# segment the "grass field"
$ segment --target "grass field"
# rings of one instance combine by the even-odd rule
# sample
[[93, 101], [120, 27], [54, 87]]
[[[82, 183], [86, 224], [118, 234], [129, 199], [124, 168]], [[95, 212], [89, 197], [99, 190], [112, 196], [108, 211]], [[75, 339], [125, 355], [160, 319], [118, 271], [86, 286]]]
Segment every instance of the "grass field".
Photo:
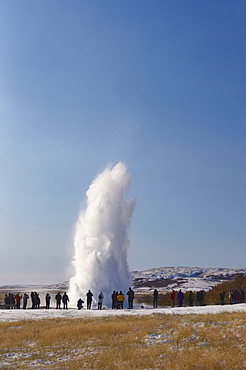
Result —
[[68, 319], [54, 319], [33, 321], [5, 322], [0, 323], [0, 369], [81, 369], [127, 369], [149, 369], [195, 369], [246, 369], [246, 333], [245, 314], [239, 313], [225, 313], [217, 315], [172, 315], [154, 314], [149, 316], [92, 318]]

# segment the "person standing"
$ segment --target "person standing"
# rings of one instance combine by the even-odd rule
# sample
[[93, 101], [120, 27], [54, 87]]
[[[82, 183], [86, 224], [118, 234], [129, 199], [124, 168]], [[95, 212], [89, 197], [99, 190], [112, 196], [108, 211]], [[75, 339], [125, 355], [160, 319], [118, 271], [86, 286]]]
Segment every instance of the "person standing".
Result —
[[113, 291], [111, 296], [112, 302], [112, 309], [115, 309], [116, 307], [116, 293], [117, 292]]
[[32, 308], [33, 309], [38, 309], [40, 305], [40, 300], [39, 296], [37, 292], [31, 292]]
[[177, 295], [178, 302], [178, 306], [181, 307], [183, 306], [184, 293], [180, 290], [182, 289], [180, 289]]
[[100, 292], [100, 294], [98, 296], [98, 310], [101, 310], [102, 309], [102, 305], [104, 297], [102, 292]]
[[15, 297], [13, 293], [9, 293], [9, 297], [10, 309], [13, 308], [15, 308]]
[[153, 293], [153, 307], [156, 308], [158, 307], [158, 292], [156, 288]]
[[68, 306], [69, 298], [68, 296], [65, 291], [62, 298], [63, 305], [63, 309], [68, 309]]
[[39, 293], [36, 293], [36, 298], [37, 306], [36, 304], [37, 307], [35, 308], [40, 309], [40, 305], [41, 301], [39, 295]]
[[197, 291], [196, 296], [196, 298], [197, 306], [201, 306], [201, 302], [200, 291]]
[[21, 296], [18, 292], [15, 296], [16, 306], [17, 309], [20, 309], [20, 303], [22, 298], [22, 294]]
[[133, 308], [133, 301], [135, 297], [134, 296], [134, 291], [130, 288], [132, 287], [129, 287], [129, 291], [127, 292], [128, 298], [128, 308], [131, 309]]
[[234, 290], [233, 290], [229, 292], [229, 298], [230, 304], [233, 304], [234, 303], [233, 298], [234, 300]]
[[93, 295], [91, 291], [89, 289], [87, 293], [86, 292], [87, 302], [87, 309], [91, 309], [92, 299]]
[[60, 293], [58, 292], [56, 296], [55, 295], [56, 303], [56, 309], [60, 309], [61, 307], [61, 303], [62, 297]]
[[174, 307], [175, 297], [175, 290], [173, 289], [170, 296], [171, 302], [171, 306]]
[[23, 298], [23, 309], [26, 309], [27, 305], [27, 302], [29, 298], [28, 294], [24, 293]]
[[5, 309], [9, 309], [10, 307], [10, 295], [5, 294], [4, 302], [5, 306]]
[[223, 292], [218, 295], [220, 295], [220, 299], [221, 305], [224, 305], [225, 301], [225, 291], [223, 291]]
[[48, 292], [45, 297], [46, 305], [46, 307], [44, 308], [49, 309], [50, 307], [50, 303], [51, 297]]
[[189, 304], [191, 307], [193, 306], [194, 296], [192, 291], [190, 291], [189, 294], [188, 298]]
[[34, 292], [32, 291], [30, 295], [31, 297], [32, 307], [30, 308], [34, 309], [35, 308], [34, 305]]
[[204, 306], [204, 290], [201, 290], [200, 293], [200, 302], [201, 306]]
[[122, 292], [121, 290], [120, 292], [117, 296], [118, 307], [119, 309], [123, 309], [124, 298], [125, 298], [123, 293]]

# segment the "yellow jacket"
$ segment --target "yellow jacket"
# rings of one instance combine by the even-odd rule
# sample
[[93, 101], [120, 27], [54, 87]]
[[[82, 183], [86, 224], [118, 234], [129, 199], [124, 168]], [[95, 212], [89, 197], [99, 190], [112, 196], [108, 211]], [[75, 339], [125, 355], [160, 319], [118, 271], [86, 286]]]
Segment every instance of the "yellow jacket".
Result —
[[123, 302], [124, 300], [124, 294], [119, 294], [118, 296], [117, 294], [117, 298], [118, 302]]

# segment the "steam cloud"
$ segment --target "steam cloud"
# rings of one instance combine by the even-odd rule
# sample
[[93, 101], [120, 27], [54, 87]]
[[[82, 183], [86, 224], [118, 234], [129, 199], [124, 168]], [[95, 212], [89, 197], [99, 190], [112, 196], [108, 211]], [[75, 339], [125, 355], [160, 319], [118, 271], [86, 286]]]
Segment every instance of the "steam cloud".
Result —
[[87, 205], [86, 210], [80, 212], [76, 227], [74, 242], [75, 251], [73, 262], [75, 272], [75, 276], [71, 278], [69, 295], [71, 303], [75, 303], [80, 296], [84, 301], [86, 292], [90, 289], [96, 299], [101, 290], [105, 298], [103, 304], [110, 305], [112, 290], [126, 291], [129, 286], [130, 276], [127, 261], [127, 250], [129, 243], [127, 231], [135, 204], [135, 200], [123, 200], [123, 195], [130, 183], [130, 176], [126, 171], [125, 165], [120, 162], [113, 167], [108, 167], [100, 174], [94, 180], [86, 193], [87, 197]]

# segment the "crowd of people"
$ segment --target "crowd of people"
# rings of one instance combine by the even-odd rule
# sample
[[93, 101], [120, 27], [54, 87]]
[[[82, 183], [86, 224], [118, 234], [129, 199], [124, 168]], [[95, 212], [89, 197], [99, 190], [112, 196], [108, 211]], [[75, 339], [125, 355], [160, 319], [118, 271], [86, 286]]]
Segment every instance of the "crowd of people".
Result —
[[[123, 309], [124, 305], [125, 297], [122, 291], [113, 291], [111, 296], [112, 304], [112, 309]], [[127, 293], [126, 293], [128, 297], [128, 309], [133, 309], [134, 292], [131, 288], [130, 286], [129, 289]], [[91, 309], [93, 293], [89, 290], [86, 294], [86, 299], [87, 309]], [[98, 296], [98, 300], [97, 307], [98, 305], [98, 310], [101, 310], [103, 304], [104, 296], [102, 292], [100, 292]], [[80, 297], [77, 303], [77, 306], [79, 310], [83, 308], [83, 305], [84, 301]]]
[[[31, 308], [34, 309], [38, 309], [40, 308], [41, 300], [38, 292], [31, 292], [30, 296], [26, 293], [23, 294], [23, 296], [19, 293], [15, 294], [11, 293], [5, 294], [4, 303], [6, 309], [11, 309], [15, 308], [20, 309], [21, 307], [21, 301], [23, 297], [23, 304], [22, 309], [26, 309], [27, 307], [28, 300], [31, 299]], [[66, 309], [68, 308], [67, 303], [69, 299], [65, 291], [62, 297], [60, 293], [59, 293], [55, 296], [56, 304], [56, 309], [61, 308], [61, 302], [63, 302], [63, 308]], [[49, 293], [48, 292], [45, 296], [45, 308], [48, 309], [50, 308], [51, 297]]]
[[[11, 293], [5, 294], [4, 305], [5, 309], [21, 308], [21, 301], [22, 303], [22, 308], [26, 309], [29, 298], [31, 301], [31, 309], [39, 309], [41, 302], [38, 292], [31, 292], [30, 296], [25, 292], [23, 296], [19, 293], [15, 294]], [[195, 304], [201, 306], [205, 305], [204, 300], [204, 291], [202, 290], [195, 292], [189, 290], [188, 297], [188, 302], [191, 307]], [[124, 309], [125, 296], [122, 291], [113, 291], [111, 296], [112, 304], [112, 309]], [[230, 304], [243, 303], [245, 302], [245, 294], [243, 290], [231, 290], [228, 297]], [[56, 309], [68, 309], [69, 297], [65, 291], [62, 296], [59, 292], [55, 295]], [[181, 289], [177, 292], [173, 289], [170, 295], [171, 307], [174, 307], [177, 300], [177, 307], [182, 307], [184, 300], [184, 294]], [[128, 309], [132, 309], [135, 296], [133, 291], [130, 286], [127, 293]], [[91, 309], [93, 300], [93, 294], [89, 289], [86, 295], [86, 305], [87, 309]], [[97, 305], [98, 310], [101, 310], [103, 306], [104, 296], [101, 291], [98, 296]], [[153, 296], [153, 307], [157, 309], [159, 294], [156, 288], [154, 289]], [[45, 296], [45, 309], [50, 309], [51, 297], [48, 292]], [[224, 305], [226, 301], [226, 293], [224, 291], [219, 294], [219, 298], [221, 305]], [[77, 306], [78, 310], [82, 310], [84, 301], [80, 297], [77, 302]]]
[[[204, 302], [205, 294], [204, 290], [200, 290], [195, 292], [191, 291], [188, 292], [188, 302], [190, 307], [194, 306], [195, 303], [196, 305], [197, 306], [204, 306], [205, 304]], [[242, 289], [240, 290], [233, 290], [229, 292], [228, 299], [230, 303], [230, 304], [243, 303], [245, 302], [245, 293]], [[175, 301], [177, 301], [177, 305], [178, 307], [182, 307], [183, 306], [184, 298], [184, 294], [180, 288], [178, 292], [176, 292], [173, 288], [170, 295], [171, 307], [175, 307]], [[158, 292], [156, 288], [153, 293], [153, 307], [156, 308], [158, 307]], [[219, 296], [221, 305], [225, 305], [226, 295], [225, 291], [224, 291], [219, 294]]]
[[[121, 290], [119, 293], [117, 291], [113, 291], [112, 296], [111, 294], [112, 304], [112, 309], [123, 309], [124, 307], [125, 296], [124, 295]], [[129, 289], [127, 293], [128, 299], [128, 309], [132, 309], [133, 307], [133, 301], [135, 297], [134, 296], [134, 291], [133, 291], [130, 286]]]
[[[31, 298], [31, 309], [39, 309], [41, 302], [38, 292], [31, 292], [30, 296], [26, 293], [23, 294], [23, 296], [19, 293], [15, 294], [11, 293], [5, 294], [4, 305], [6, 309], [14, 309], [12, 308], [20, 309], [22, 298], [23, 300], [23, 304], [22, 309], [26, 309], [29, 298]], [[125, 297], [122, 291], [118, 292], [114, 290], [111, 296], [112, 302], [112, 309], [123, 309], [124, 305]], [[67, 310], [68, 306], [69, 298], [65, 291], [62, 296], [59, 291], [55, 296], [56, 305], [56, 309], [60, 309], [62, 308]], [[130, 287], [127, 293], [128, 299], [128, 308], [133, 309], [134, 292]], [[93, 300], [93, 294], [89, 289], [86, 295], [86, 299], [87, 309], [91, 309], [92, 304]], [[98, 310], [101, 310], [103, 305], [104, 296], [101, 291], [98, 296], [97, 306]], [[45, 310], [50, 308], [51, 297], [48, 292], [45, 296]], [[82, 310], [84, 301], [80, 297], [77, 302], [77, 306], [78, 310]]]
[[[181, 288], [178, 292], [176, 297], [176, 291], [173, 289], [170, 295], [171, 307], [174, 307], [175, 305], [175, 301], [177, 298], [178, 306], [178, 307], [182, 307], [183, 306], [184, 294], [181, 290]], [[193, 294], [194, 293], [190, 292], [189, 301], [190, 305], [193, 306]]]
[[[204, 301], [204, 292], [203, 290], [195, 292], [189, 291], [188, 298], [189, 305], [192, 306], [196, 303], [197, 306], [202, 306], [205, 304]], [[245, 294], [243, 290], [241, 289], [240, 291], [236, 289], [229, 292], [228, 296], [228, 300], [230, 304], [243, 303], [245, 302]], [[178, 306], [182, 308], [184, 298], [184, 294], [180, 289], [177, 295]], [[224, 305], [226, 300], [226, 292], [224, 291], [219, 294], [219, 297], [221, 305]], [[172, 307], [174, 307], [175, 293], [173, 289], [170, 298]]]
[[[238, 290], [237, 289], [235, 290], [230, 291], [228, 296], [230, 304], [244, 303], [245, 301], [245, 292], [242, 290], [244, 289]], [[220, 293], [220, 299], [221, 305], [224, 305], [225, 303], [226, 294], [224, 290], [223, 292]]]

